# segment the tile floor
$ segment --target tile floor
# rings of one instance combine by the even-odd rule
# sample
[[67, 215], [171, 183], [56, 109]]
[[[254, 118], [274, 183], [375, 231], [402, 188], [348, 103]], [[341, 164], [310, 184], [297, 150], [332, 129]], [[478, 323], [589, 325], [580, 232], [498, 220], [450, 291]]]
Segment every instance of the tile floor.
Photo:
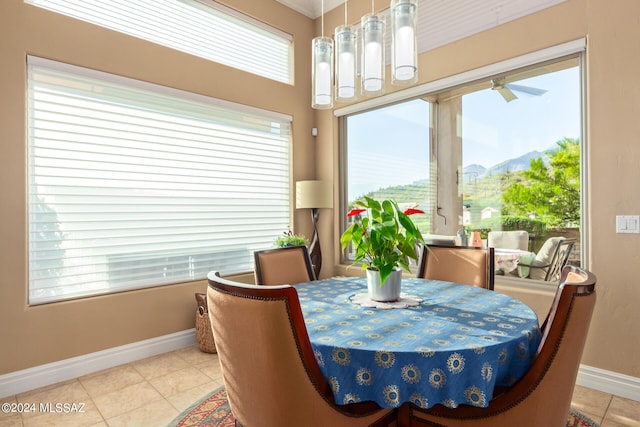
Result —
[[[201, 352], [196, 345], [186, 348], [133, 362], [6, 398], [0, 399], [2, 403], [9, 402], [36, 403], [36, 412], [17, 414], [7, 414], [0, 412], [0, 427], [62, 426], [67, 427], [120, 427], [145, 427], [166, 426], [180, 413], [202, 397], [223, 384], [221, 373], [216, 355]], [[39, 404], [48, 402], [84, 403], [84, 412], [63, 414], [39, 412]]]
[[[35, 403], [37, 411], [28, 413], [16, 414], [0, 413], [0, 427], [60, 426], [69, 427], [120, 427], [146, 427], [165, 426], [185, 409], [205, 395], [223, 384], [216, 354], [201, 353], [196, 345], [109, 369], [60, 383], [1, 399], [0, 403]], [[605, 427], [640, 427], [640, 402], [619, 397], [591, 389], [577, 386], [573, 398], [574, 407]], [[49, 413], [39, 411], [40, 404], [54, 403], [84, 404], [82, 413]]]

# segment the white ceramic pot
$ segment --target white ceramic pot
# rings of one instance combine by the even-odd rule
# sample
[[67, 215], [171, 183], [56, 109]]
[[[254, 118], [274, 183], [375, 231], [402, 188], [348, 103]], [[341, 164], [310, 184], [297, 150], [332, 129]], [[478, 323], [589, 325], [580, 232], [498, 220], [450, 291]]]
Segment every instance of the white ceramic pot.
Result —
[[386, 302], [394, 301], [398, 300], [400, 296], [402, 272], [401, 270], [394, 270], [381, 287], [381, 280], [379, 271], [367, 269], [366, 272], [369, 298], [375, 301]]

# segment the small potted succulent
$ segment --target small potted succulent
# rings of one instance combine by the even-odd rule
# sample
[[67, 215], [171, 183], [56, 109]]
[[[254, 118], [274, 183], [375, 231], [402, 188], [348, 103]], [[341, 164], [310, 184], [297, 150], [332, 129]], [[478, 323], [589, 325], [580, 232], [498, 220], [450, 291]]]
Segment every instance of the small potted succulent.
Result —
[[283, 233], [283, 235], [277, 237], [275, 241], [275, 246], [278, 247], [301, 246], [309, 246], [309, 240], [303, 235], [299, 234], [295, 234], [290, 230], [287, 232]]
[[355, 252], [355, 257], [352, 264], [362, 263], [362, 268], [366, 270], [370, 297], [375, 300], [382, 301], [392, 301], [399, 298], [402, 269], [410, 273], [409, 263], [411, 259], [418, 261], [418, 255], [416, 251], [416, 244], [420, 243], [426, 248], [424, 238], [409, 216], [415, 214], [424, 214], [424, 211], [414, 208], [409, 208], [403, 211], [394, 200], [384, 200], [380, 202], [368, 197], [355, 202], [355, 208], [350, 210], [347, 216], [354, 219], [352, 223], [341, 236], [341, 246], [344, 251], [351, 243]]

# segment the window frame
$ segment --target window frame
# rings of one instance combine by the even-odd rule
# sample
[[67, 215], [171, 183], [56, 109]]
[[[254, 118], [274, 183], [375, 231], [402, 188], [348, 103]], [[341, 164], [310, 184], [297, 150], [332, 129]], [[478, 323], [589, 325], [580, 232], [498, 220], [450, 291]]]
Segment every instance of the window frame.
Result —
[[[589, 249], [587, 232], [589, 226], [588, 203], [588, 182], [587, 178], [588, 158], [588, 143], [586, 129], [586, 96], [585, 75], [586, 39], [579, 39], [565, 43], [455, 75], [371, 99], [334, 110], [334, 115], [338, 118], [340, 142], [340, 187], [341, 191], [339, 221], [340, 233], [348, 227], [346, 214], [348, 205], [347, 194], [348, 161], [347, 157], [346, 128], [347, 119], [349, 115], [379, 108], [417, 98], [437, 97], [439, 93], [476, 82], [489, 79], [500, 74], [511, 73], [552, 62], [557, 62], [577, 56], [580, 76], [581, 132], [580, 154], [581, 158], [580, 177], [581, 193], [580, 198], [581, 220], [580, 234], [581, 248], [580, 255], [581, 265], [588, 269]], [[531, 282], [535, 287], [541, 285], [534, 280], [525, 281], [521, 279], [497, 276], [495, 280], [507, 282], [514, 281], [520, 286]], [[432, 153], [437, 152], [440, 142], [436, 136], [431, 147]], [[349, 264], [349, 260], [341, 250], [340, 263]], [[438, 186], [437, 193], [441, 192], [442, 188]], [[435, 169], [439, 169], [437, 163]]]

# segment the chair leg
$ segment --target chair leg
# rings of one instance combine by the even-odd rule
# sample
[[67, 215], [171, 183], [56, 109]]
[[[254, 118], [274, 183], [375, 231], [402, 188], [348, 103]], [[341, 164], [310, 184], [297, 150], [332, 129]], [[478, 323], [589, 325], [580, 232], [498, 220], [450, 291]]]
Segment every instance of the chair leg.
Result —
[[370, 427], [400, 427], [400, 425], [397, 421], [397, 418], [398, 410], [394, 410], [394, 411], [389, 412], [386, 416], [372, 424]]
[[410, 427], [410, 412], [409, 405], [408, 403], [404, 403], [398, 408], [397, 417], [397, 427]]

